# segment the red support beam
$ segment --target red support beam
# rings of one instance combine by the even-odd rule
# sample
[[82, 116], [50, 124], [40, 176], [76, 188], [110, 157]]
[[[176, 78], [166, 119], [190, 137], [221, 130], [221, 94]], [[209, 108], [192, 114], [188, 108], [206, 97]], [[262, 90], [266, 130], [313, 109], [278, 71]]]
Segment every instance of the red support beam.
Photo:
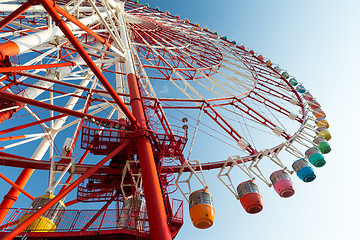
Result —
[[[0, 97], [28, 104], [40, 107], [62, 113], [80, 118], [86, 117], [95, 119], [101, 122], [104, 119], [94, 116], [88, 115], [84, 113], [68, 109], [53, 105], [42, 102], [27, 98], [17, 95], [5, 92], [0, 92]], [[4, 209], [0, 211], [0, 223], [2, 222], [7, 213], [7, 209], [11, 208], [14, 203], [17, 199], [19, 192], [16, 188], [11, 188], [9, 192], [5, 195], [3, 200], [0, 205], [0, 209]], [[15, 183], [21, 187], [19, 188], [24, 188], [24, 187], [34, 171], [34, 169], [24, 169], [21, 173], [17, 179]], [[107, 121], [110, 123], [112, 121]], [[116, 124], [115, 122], [112, 123]]]
[[121, 109], [123, 112], [133, 124], [138, 125], [136, 118], [133, 115], [121, 99], [117, 93], [113, 88], [101, 71], [96, 65], [83, 47], [78, 41], [61, 17], [59, 15], [55, 9], [56, 3], [52, 0], [41, 0], [41, 3], [50, 16], [51, 16], [55, 23], [61, 30], [76, 50], [86, 63], [87, 65], [92, 71]]
[[131, 73], [127, 76], [128, 85], [130, 94], [130, 101], [132, 110], [139, 124], [139, 131], [144, 134], [138, 138], [137, 145], [141, 170], [142, 178], [148, 216], [150, 228], [151, 239], [162, 240], [172, 240], [169, 227], [167, 223], [167, 217], [165, 207], [158, 175], [152, 150], [151, 142], [147, 134], [147, 121], [146, 121], [144, 109], [137, 80], [135, 74]]
[[25, 124], [21, 125], [11, 128], [3, 130], [0, 131], [0, 135], [12, 132], [26, 128], [41, 124], [42, 123], [57, 119], [67, 116], [66, 114], [60, 114], [60, 115], [44, 119], [30, 123]]
[[56, 11], [65, 17], [72, 22], [85, 31], [103, 44], [110, 48], [111, 48], [111, 44], [104, 39], [85, 25], [81, 23], [81, 22], [66, 11], [58, 5], [56, 4], [54, 7]]
[[[262, 115], [241, 100], [239, 99], [238, 98], [237, 102], [234, 102], [233, 105], [235, 107], [254, 119], [254, 120], [258, 121], [261, 124], [267, 127], [272, 130], [276, 129], [277, 126], [272, 122]], [[287, 133], [285, 132], [285, 128], [284, 131], [284, 132], [280, 134], [287, 140], [288, 140], [292, 137]], [[236, 103], [240, 103], [241, 105], [245, 107], [245, 109], [244, 109], [237, 104]]]
[[[248, 96], [248, 97], [274, 110], [285, 115], [285, 116], [289, 116], [290, 115], [290, 111], [284, 108], [267, 98], [254, 91], [252, 91]], [[297, 117], [294, 119], [300, 123], [302, 123], [303, 122], [301, 118]], [[256, 95], [258, 97], [253, 97], [252, 94]], [[261, 99], [263, 100], [260, 100]]]
[[32, 200], [33, 200], [36, 198], [32, 196], [32, 195], [27, 192], [21, 187], [12, 181], [4, 175], [1, 172], [0, 174], [0, 178], [1, 178], [19, 191]]
[[55, 68], [60, 67], [75, 66], [76, 64], [72, 62], [67, 62], [63, 63], [47, 64], [34, 65], [26, 66], [8, 67], [0, 67], [0, 73], [14, 72], [19, 71], [23, 71], [39, 69]]
[[108, 207], [114, 200], [118, 195], [117, 191], [108, 202], [105, 204], [104, 205], [94, 216], [94, 217], [90, 219], [88, 223], [80, 230], [82, 231], [86, 231], [96, 220]]
[[17, 235], [44, 213], [59, 201], [74, 189], [81, 183], [90, 176], [94, 173], [109, 160], [119, 153], [124, 149], [130, 144], [129, 140], [118, 147], [112, 152], [103, 159], [88, 171], [85, 173], [70, 185], [63, 191], [46, 204], [40, 209], [15, 228], [14, 229], [13, 231], [3, 237], [3, 240], [10, 240], [17, 236]]
[[[61, 81], [47, 78], [44, 77], [39, 75], [31, 74], [23, 72], [19, 72], [18, 75], [22, 76], [26, 76], [32, 78], [49, 82], [73, 88], [90, 92], [90, 88], [89, 88], [74, 84]], [[107, 94], [107, 92], [106, 90], [96, 89], [91, 89], [91, 90], [94, 94], [97, 93], [103, 93]], [[127, 97], [128, 95], [129, 94], [122, 93], [118, 93], [119, 96], [123, 96]], [[114, 102], [112, 101], [108, 101], [112, 103]]]
[[[94, 118], [94, 119], [99, 121], [100, 122], [104, 121], [104, 119], [99, 117], [83, 113], [83, 112], [76, 111], [50, 104], [27, 98], [22, 96], [9, 93], [5, 92], [0, 92], [0, 97], [3, 98], [12, 100], [28, 104], [42, 108], [50, 110], [61, 113], [79, 118], [88, 117], [89, 119]], [[116, 124], [116, 122], [111, 121], [107, 120], [108, 123], [111, 123]]]
[[[20, 193], [19, 190], [14, 187], [12, 187], [6, 195], [5, 195], [3, 200], [0, 205], [0, 224], [4, 219], [9, 210], [16, 201]], [[31, 176], [34, 171], [34, 169], [29, 169], [27, 168], [22, 170], [22, 171], [15, 182], [15, 184], [19, 186], [19, 188], [24, 188], [27, 182]]]
[[[51, 165], [50, 161], [45, 161], [26, 158], [19, 156], [2, 152], [1, 150], [0, 152], [0, 166], [5, 166], [19, 168], [29, 168], [39, 170], [50, 170]], [[83, 174], [94, 166], [95, 165], [89, 164], [75, 164], [75, 174]], [[97, 172], [97, 173], [102, 174], [118, 174], [118, 169], [112, 168], [108, 166], [102, 166]], [[57, 169], [62, 170], [67, 166], [67, 163], [59, 163], [58, 161], [57, 165]]]
[[4, 27], [20, 15], [30, 7], [33, 5], [32, 0], [30, 0], [28, 1], [20, 6], [20, 7], [6, 17], [1, 21], [0, 22], [0, 29], [2, 29]]
[[31, 74], [27, 72], [19, 72], [18, 75], [40, 80], [44, 81], [49, 82], [60, 85], [77, 89], [86, 91], [90, 91], [90, 89], [89, 88], [74, 84], [58, 80], [47, 78], [46, 77], [34, 74]]
[[[226, 120], [207, 102], [206, 101], [207, 107], [205, 108], [208, 108], [216, 115], [214, 116], [213, 117], [209, 111], [204, 109], [204, 112], [212, 119], [225, 131], [237, 142], [241, 139], [242, 139], [242, 137]], [[256, 149], [255, 149], [250, 146], [248, 146], [245, 150], [251, 154], [255, 154], [257, 153]]]
[[[255, 89], [257, 89], [261, 91], [271, 95], [280, 99], [285, 100], [289, 102], [291, 102], [292, 98], [291, 97], [271, 88], [265, 84], [260, 82], [259, 81], [255, 87]], [[262, 89], [265, 88], [267, 89]]]

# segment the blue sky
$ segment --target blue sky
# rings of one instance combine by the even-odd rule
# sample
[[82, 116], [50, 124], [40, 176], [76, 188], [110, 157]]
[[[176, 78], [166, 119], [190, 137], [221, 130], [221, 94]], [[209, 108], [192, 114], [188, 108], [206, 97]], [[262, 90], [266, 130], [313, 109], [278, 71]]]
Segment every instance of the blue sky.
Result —
[[360, 51], [359, 43], [360, 35], [360, 17], [358, 13], [360, 6], [358, 1], [239, 1], [234, 0], [212, 1], [147, 1], [151, 7], [159, 6], [162, 11], [169, 10], [172, 15], [179, 14], [182, 19], [189, 18], [191, 22], [197, 22], [201, 25], [237, 41], [269, 58], [298, 79], [316, 97], [326, 112], [333, 138], [330, 142], [333, 150], [330, 154], [326, 155], [327, 165], [317, 172], [317, 179], [308, 185], [293, 177], [296, 189], [295, 195], [289, 199], [282, 199], [264, 185], [261, 186], [265, 206], [263, 211], [256, 215], [247, 215], [240, 205], [216, 178], [217, 172], [207, 172], [207, 179], [214, 197], [216, 216], [214, 226], [206, 230], [194, 229], [188, 217], [187, 208], [185, 204], [185, 223], [177, 238], [181, 240], [188, 239], [249, 239], [253, 240], [272, 239], [310, 240], [321, 239], [359, 239], [360, 231], [357, 225], [360, 208], [357, 202], [360, 196], [358, 185], [359, 156], [356, 151], [357, 138], [360, 132], [357, 120], [359, 116], [358, 90], [360, 86], [358, 70]]

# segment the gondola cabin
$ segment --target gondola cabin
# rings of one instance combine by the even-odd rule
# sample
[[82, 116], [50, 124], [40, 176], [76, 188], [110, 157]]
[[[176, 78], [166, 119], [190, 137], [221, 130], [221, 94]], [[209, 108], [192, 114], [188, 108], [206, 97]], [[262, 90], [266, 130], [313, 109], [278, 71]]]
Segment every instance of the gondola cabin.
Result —
[[293, 86], [297, 86], [298, 85], [298, 81], [294, 78], [291, 78], [289, 81], [289, 83]]
[[312, 182], [314, 179], [315, 181], [316, 176], [313, 169], [309, 163], [308, 161], [307, 161], [303, 158], [301, 158], [294, 162], [292, 165], [293, 170], [297, 173], [297, 175], [302, 181], [307, 182]]
[[287, 72], [283, 72], [282, 75], [285, 79], [289, 79], [290, 76]]
[[312, 101], [314, 98], [310, 92], [305, 92], [303, 95], [304, 99], [307, 101]]
[[211, 227], [213, 224], [215, 216], [215, 212], [213, 204], [213, 201], [211, 193], [207, 190], [205, 189], [201, 189], [190, 194], [189, 199], [189, 209], [190, 217], [192, 222], [195, 227], [201, 229], [205, 229]]
[[[57, 225], [60, 221], [65, 209], [65, 204], [61, 201], [59, 201], [27, 227], [24, 231], [27, 232], [54, 232], [57, 227]], [[29, 209], [21, 218], [18, 224], [19, 226], [23, 222], [39, 209], [41, 208], [56, 196], [47, 194], [35, 198]]]
[[298, 84], [296, 89], [298, 93], [301, 93], [302, 94], [306, 92], [306, 90], [304, 86], [300, 84]]
[[313, 115], [314, 113], [315, 118], [326, 117], [326, 113], [320, 108], [315, 109], [313, 111]]
[[295, 192], [293, 183], [288, 173], [283, 170], [279, 170], [274, 172], [270, 175], [270, 179], [276, 192], [282, 197], [285, 198], [291, 197]]
[[328, 141], [332, 138], [330, 133], [328, 129], [325, 127], [320, 127], [316, 129], [317, 134], [318, 132], [318, 137], [322, 137], [321, 136], [325, 138]]
[[324, 127], [329, 128], [329, 124], [327, 120], [323, 117], [318, 117], [320, 118], [316, 118], [315, 122], [318, 128], [319, 127]]
[[326, 154], [330, 152], [331, 150], [330, 144], [328, 143], [324, 137], [318, 137], [313, 140], [314, 144], [315, 143], [322, 154]]
[[262, 196], [260, 195], [258, 187], [255, 182], [254, 182], [250, 180], [241, 183], [238, 185], [237, 190], [238, 196], [243, 207], [247, 213], [254, 214], [260, 212], [263, 208], [263, 203]]
[[321, 106], [314, 98], [313, 100], [309, 102], [310, 108], [314, 110], [320, 108]]
[[321, 167], [325, 165], [326, 163], [326, 162], [323, 155], [321, 154], [320, 150], [316, 147], [310, 147], [305, 153], [306, 156], [311, 164], [316, 167]]
[[278, 73], [282, 71], [280, 67], [277, 66], [276, 65], [273, 69], [278, 72]]

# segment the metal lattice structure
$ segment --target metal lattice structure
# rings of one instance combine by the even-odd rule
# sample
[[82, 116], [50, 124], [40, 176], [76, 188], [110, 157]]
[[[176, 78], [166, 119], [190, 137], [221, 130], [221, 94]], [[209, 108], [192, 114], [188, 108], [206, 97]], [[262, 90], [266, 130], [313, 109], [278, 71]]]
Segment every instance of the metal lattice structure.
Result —
[[[65, 234], [70, 237], [95, 236], [99, 230], [104, 237], [132, 239], [174, 239], [183, 224], [181, 201], [171, 199], [176, 177], [189, 172], [196, 175], [197, 170], [220, 169], [220, 180], [224, 170], [238, 166], [252, 179], [257, 178], [272, 186], [260, 165], [260, 161], [274, 163], [277, 168], [293, 173], [279, 158], [285, 152], [296, 159], [305, 157], [302, 150], [317, 146], [313, 138], [327, 134], [325, 114], [309, 91], [283, 70], [252, 50], [180, 18], [132, 1], [98, 0], [60, 1], [46, 0], [10, 1], [0, 3], [0, 111], [1, 131], [0, 164], [6, 167], [24, 168], [15, 182], [0, 174], [12, 187], [0, 205], [0, 234], [8, 239], [20, 234], [35, 237], [60, 238]], [[47, 192], [56, 196], [38, 211], [11, 208], [21, 192], [34, 201], [33, 196], [23, 189], [34, 170], [50, 171]], [[65, 210], [55, 230], [29, 231], [31, 224], [57, 202], [64, 199], [76, 188], [75, 199], [65, 202], [66, 207], [79, 203], [104, 203], [100, 210]], [[192, 168], [190, 159], [197, 134], [202, 134], [232, 148], [232, 156], [200, 162]], [[238, 197], [229, 177], [231, 184], [223, 183]], [[133, 200], [129, 209], [123, 209], [129, 199]], [[140, 199], [145, 199], [146, 209], [141, 208]], [[117, 205], [117, 209], [107, 209], [112, 204]], [[61, 173], [57, 181], [54, 175]]]

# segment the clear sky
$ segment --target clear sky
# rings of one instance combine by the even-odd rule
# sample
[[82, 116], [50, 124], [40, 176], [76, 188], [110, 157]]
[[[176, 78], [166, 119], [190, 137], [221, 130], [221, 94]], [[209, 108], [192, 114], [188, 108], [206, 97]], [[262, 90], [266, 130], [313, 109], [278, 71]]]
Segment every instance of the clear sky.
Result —
[[[169, 10], [172, 15], [179, 14], [182, 19], [188, 18], [193, 22], [198, 22], [202, 26], [206, 26], [237, 41], [269, 58], [293, 75], [306, 86], [321, 104], [327, 115], [330, 124], [332, 153], [326, 155], [327, 165], [317, 172], [317, 178], [313, 183], [305, 184], [293, 176], [296, 189], [295, 195], [289, 199], [282, 199], [271, 189], [261, 186], [265, 206], [263, 211], [256, 215], [249, 215], [244, 212], [240, 204], [216, 179], [217, 172], [208, 172], [207, 179], [214, 197], [216, 216], [214, 226], [207, 230], [199, 230], [193, 227], [188, 216], [187, 205], [185, 205], [185, 223], [177, 238], [181, 240], [190, 239], [204, 239], [211, 240], [220, 239], [283, 240], [287, 239], [296, 240], [305, 239], [309, 240], [322, 239], [360, 239], [358, 220], [360, 209], [358, 200], [360, 196], [358, 174], [360, 160], [357, 150], [358, 137], [360, 133], [358, 121], [360, 104], [358, 102], [360, 79], [358, 71], [360, 51], [359, 43], [360, 35], [360, 16], [358, 12], [360, 5], [360, 1], [332, 1], [326, 0], [312, 1], [308, 0], [300, 1], [268, 1], [264, 0], [248, 1], [229, 0], [217, 1], [212, 0], [204, 1], [183, 0], [179, 1], [154, 1], [140, 1], [140, 3], [149, 3], [151, 7], [159, 6], [162, 11]], [[224, 158], [228, 156], [224, 152]]]
[[[357, 151], [360, 128], [358, 123], [360, 116], [359, 92], [360, 84], [359, 66], [360, 48], [359, 42], [360, 38], [360, 2], [356, 0], [335, 1], [331, 0], [304, 1], [284, 0], [224, 0], [220, 1], [210, 0], [205, 1], [187, 0], [178, 1], [170, 0], [140, 0], [141, 4], [149, 3], [151, 7], [159, 7], [163, 11], [169, 10], [172, 15], [179, 14], [182, 19], [189, 18], [191, 22], [197, 22], [201, 25], [237, 41], [263, 55], [297, 78], [314, 95], [325, 111], [330, 125], [332, 152], [326, 155], [327, 164], [316, 172], [318, 176], [314, 182], [305, 184], [293, 176], [296, 192], [294, 196], [288, 199], [282, 199], [274, 191], [263, 184], [259, 184], [264, 200], [264, 210], [256, 215], [246, 214], [241, 205], [225, 187], [216, 179], [217, 171], [206, 172], [207, 182], [213, 195], [216, 213], [215, 222], [211, 229], [201, 230], [194, 228], [188, 216], [188, 205], [184, 202], [185, 223], [176, 239], [183, 240], [203, 239], [210, 240], [228, 239], [241, 240], [317, 240], [321, 239], [332, 240], [344, 239], [349, 240], [360, 240], [360, 229], [358, 225], [360, 212], [359, 200], [360, 196], [358, 174], [360, 167], [360, 158]], [[211, 159], [205, 145], [196, 151], [204, 151], [203, 162], [221, 159]], [[227, 158], [229, 154], [221, 149], [217, 149], [217, 154]], [[27, 207], [29, 203], [20, 201], [16, 207]], [[0, 188], [8, 190], [8, 186], [0, 180]], [[39, 188], [39, 195], [44, 193], [44, 187]]]

